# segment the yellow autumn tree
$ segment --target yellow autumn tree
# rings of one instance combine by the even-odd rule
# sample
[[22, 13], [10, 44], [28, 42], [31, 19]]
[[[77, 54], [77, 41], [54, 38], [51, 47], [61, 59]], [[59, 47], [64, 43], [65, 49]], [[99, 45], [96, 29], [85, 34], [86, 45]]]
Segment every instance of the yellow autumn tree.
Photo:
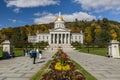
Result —
[[88, 54], [89, 52], [89, 44], [90, 44], [92, 40], [91, 31], [91, 27], [87, 27], [86, 29], [85, 27], [85, 40], [87, 44], [88, 50]]
[[112, 39], [115, 40], [116, 40], [117, 36], [117, 34], [114, 29], [111, 29], [110, 31]]
[[88, 44], [89, 43], [92, 41], [92, 38], [90, 34], [89, 34], [85, 36], [85, 40]]
[[41, 32], [45, 32], [47, 28], [46, 25], [42, 24], [41, 27]]
[[98, 25], [96, 25], [95, 28], [94, 32], [96, 33], [94, 34], [99, 34], [101, 31], [101, 27]]
[[89, 27], [88, 26], [85, 30], [85, 41], [89, 44], [92, 40], [91, 32], [91, 28]]

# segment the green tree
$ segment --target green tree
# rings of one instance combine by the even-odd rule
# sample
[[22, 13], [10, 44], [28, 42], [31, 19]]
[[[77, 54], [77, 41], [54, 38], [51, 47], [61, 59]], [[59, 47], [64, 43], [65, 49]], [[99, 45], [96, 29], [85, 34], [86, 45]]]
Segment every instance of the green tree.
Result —
[[103, 30], [96, 36], [95, 43], [97, 45], [99, 46], [97, 47], [106, 47], [107, 46], [109, 41], [110, 41], [110, 36], [109, 32], [105, 31], [107, 30]]

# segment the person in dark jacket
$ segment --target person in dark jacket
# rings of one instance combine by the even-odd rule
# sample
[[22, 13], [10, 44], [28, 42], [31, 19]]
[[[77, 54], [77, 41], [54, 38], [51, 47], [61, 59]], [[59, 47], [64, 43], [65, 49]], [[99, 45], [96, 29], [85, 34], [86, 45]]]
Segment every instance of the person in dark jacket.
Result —
[[33, 64], [35, 64], [36, 57], [36, 53], [37, 55], [35, 48], [32, 52], [33, 58]]

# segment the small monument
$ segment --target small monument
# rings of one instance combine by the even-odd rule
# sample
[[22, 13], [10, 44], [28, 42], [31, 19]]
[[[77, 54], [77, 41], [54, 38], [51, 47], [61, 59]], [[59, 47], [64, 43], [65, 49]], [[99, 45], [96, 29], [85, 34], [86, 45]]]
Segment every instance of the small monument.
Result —
[[109, 45], [108, 55], [111, 57], [116, 58], [120, 58], [119, 49], [119, 42], [116, 40], [112, 40]]
[[3, 47], [3, 58], [10, 58], [12, 53], [12, 45], [10, 41], [8, 40], [6, 40], [2, 43]]

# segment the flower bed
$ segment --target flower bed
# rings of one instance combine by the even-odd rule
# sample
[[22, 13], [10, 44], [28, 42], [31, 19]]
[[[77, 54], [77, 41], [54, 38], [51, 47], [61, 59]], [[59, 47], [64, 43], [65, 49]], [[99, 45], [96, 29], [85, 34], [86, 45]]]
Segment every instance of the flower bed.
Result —
[[51, 63], [49, 67], [50, 70], [46, 73], [42, 75], [42, 79], [40, 80], [85, 80], [85, 79], [84, 75], [77, 70], [74, 64], [68, 57], [66, 53], [64, 53], [60, 48], [58, 51], [53, 58], [54, 58]]

